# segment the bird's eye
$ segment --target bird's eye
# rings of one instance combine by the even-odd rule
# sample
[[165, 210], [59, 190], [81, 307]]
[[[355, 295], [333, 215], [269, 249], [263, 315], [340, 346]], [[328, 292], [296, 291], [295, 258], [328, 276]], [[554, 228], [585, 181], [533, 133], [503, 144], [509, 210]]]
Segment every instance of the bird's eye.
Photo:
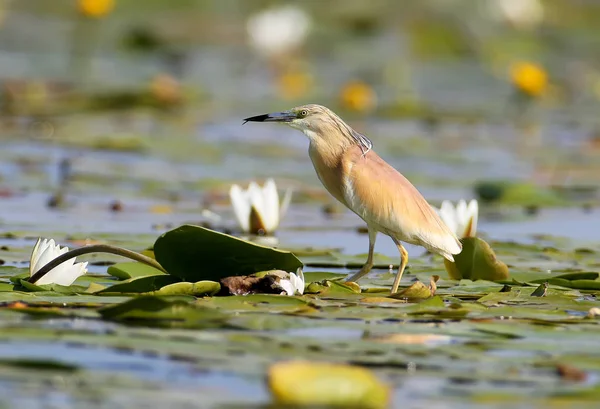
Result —
[[307, 116], [308, 115], [308, 111], [307, 110], [303, 110], [300, 112], [300, 116], [303, 117]]

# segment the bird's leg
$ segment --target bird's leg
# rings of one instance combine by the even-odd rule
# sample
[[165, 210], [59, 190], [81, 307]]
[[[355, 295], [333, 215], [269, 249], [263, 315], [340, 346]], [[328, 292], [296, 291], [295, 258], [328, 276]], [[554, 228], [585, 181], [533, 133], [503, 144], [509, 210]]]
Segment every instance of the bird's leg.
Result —
[[373, 259], [374, 249], [377, 233], [377, 231], [369, 226], [368, 225], [369, 247], [368, 257], [365, 264], [360, 271], [348, 278], [346, 281], [351, 281], [355, 282], [356, 281], [370, 272], [373, 266]]
[[400, 252], [401, 258], [400, 266], [397, 274], [392, 286], [391, 293], [392, 294], [396, 293], [398, 289], [404, 270], [407, 264], [408, 258], [408, 253], [401, 243], [394, 238], [394, 241], [398, 248]]

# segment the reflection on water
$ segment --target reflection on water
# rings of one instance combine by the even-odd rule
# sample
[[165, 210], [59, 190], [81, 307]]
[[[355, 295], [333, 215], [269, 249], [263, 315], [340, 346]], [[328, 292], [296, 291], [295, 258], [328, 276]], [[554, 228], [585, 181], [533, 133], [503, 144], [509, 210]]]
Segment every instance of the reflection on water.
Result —
[[[58, 343], [53, 344], [29, 342], [0, 343], [0, 359], [8, 362], [12, 360], [51, 361], [75, 366], [87, 371], [94, 371], [93, 379], [98, 377], [99, 385], [95, 387], [84, 379], [79, 379], [66, 371], [63, 376], [50, 372], [44, 377], [44, 371], [24, 377], [0, 375], [0, 402], [21, 408], [39, 408], [41, 396], [47, 407], [76, 408], [145, 407], [168, 406], [174, 408], [197, 407], [198, 400], [211, 407], [217, 402], [238, 403], [246, 401], [250, 395], [254, 402], [267, 402], [268, 395], [261, 379], [249, 379], [226, 373], [200, 370], [191, 363], [175, 361], [159, 356], [150, 356], [134, 352], [92, 347], [79, 347]], [[13, 393], [16, 388], [23, 393]], [[145, 401], [149, 406], [141, 406]], [[84, 371], [80, 376], [86, 376]]]

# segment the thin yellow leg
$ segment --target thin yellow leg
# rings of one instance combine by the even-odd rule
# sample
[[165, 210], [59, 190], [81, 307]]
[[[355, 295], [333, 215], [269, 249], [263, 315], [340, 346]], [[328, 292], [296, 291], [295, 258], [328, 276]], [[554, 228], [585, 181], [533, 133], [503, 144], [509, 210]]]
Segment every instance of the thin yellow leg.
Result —
[[354, 282], [366, 275], [370, 272], [373, 266], [373, 257], [374, 249], [377, 233], [377, 231], [368, 226], [369, 244], [369, 249], [368, 256], [367, 260], [365, 264], [361, 269], [361, 270], [350, 277], [345, 280]]
[[401, 243], [394, 238], [394, 241], [398, 248], [400, 252], [401, 257], [400, 266], [397, 274], [392, 286], [391, 293], [393, 294], [397, 292], [404, 270], [407, 264], [408, 258], [408, 253]]

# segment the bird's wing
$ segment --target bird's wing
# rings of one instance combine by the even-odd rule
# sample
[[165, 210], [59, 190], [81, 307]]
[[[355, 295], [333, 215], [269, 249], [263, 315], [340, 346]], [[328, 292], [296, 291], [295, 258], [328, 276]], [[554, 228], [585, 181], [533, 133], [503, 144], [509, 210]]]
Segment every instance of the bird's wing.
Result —
[[460, 243], [454, 234], [446, 225], [414, 186], [407, 179], [375, 153], [371, 151], [364, 156], [357, 145], [347, 151], [342, 162], [345, 176], [345, 198], [350, 208], [367, 222], [379, 227], [384, 233], [389, 234], [400, 240], [421, 245], [444, 256], [459, 253], [461, 249]]

